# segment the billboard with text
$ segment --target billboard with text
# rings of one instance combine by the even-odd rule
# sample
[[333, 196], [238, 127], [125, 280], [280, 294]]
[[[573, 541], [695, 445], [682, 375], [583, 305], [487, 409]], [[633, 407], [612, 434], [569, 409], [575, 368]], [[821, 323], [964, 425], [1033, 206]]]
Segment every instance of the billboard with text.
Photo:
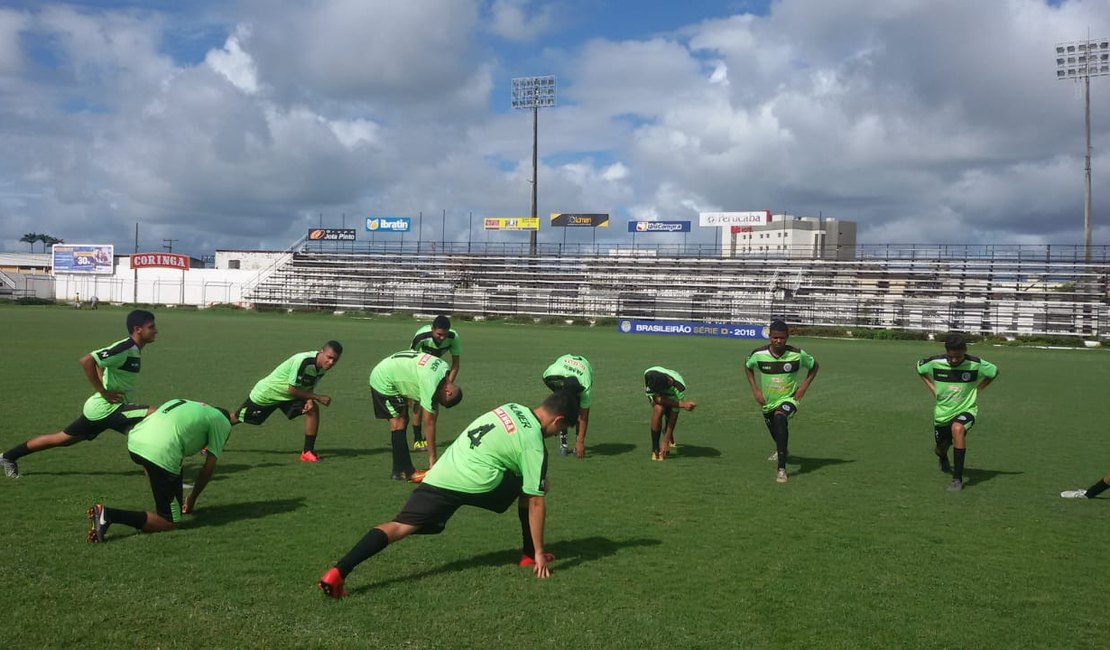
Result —
[[483, 227], [485, 230], [538, 231], [540, 226], [540, 221], [538, 217], [487, 217], [483, 219]]
[[550, 218], [550, 225], [554, 227], [609, 227], [609, 215], [602, 213], [551, 213]]
[[628, 232], [633, 233], [643, 233], [650, 232], [654, 233], [691, 232], [691, 221], [628, 221]]
[[52, 248], [52, 265], [55, 273], [93, 274], [114, 274], [114, 245], [54, 244]]
[[699, 225], [707, 227], [752, 226], [768, 224], [771, 220], [771, 212], [766, 210], [759, 211], [737, 212], [705, 212], [699, 213]]
[[412, 219], [408, 217], [380, 216], [382, 217], [370, 217], [366, 218], [366, 230], [370, 232], [407, 232], [411, 231]]

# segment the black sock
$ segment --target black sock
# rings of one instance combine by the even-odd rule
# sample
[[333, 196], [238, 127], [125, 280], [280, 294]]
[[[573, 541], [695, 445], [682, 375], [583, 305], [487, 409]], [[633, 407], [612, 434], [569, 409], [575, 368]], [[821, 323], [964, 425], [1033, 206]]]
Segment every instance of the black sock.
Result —
[[651, 430], [652, 451], [657, 453], [660, 449], [661, 430], [656, 429]]
[[966, 449], [955, 448], [953, 454], [954, 465], [953, 474], [954, 479], [962, 481], [963, 477], [964, 464], [965, 460]]
[[522, 542], [522, 555], [529, 557], [535, 557], [535, 548], [533, 543], [530, 529], [529, 514], [528, 508], [522, 507], [518, 509], [518, 516], [521, 524]]
[[344, 578], [358, 565], [384, 549], [389, 543], [388, 537], [385, 532], [377, 528], [372, 528], [335, 566]]
[[414, 442], [418, 442], [424, 439], [422, 432], [422, 425], [413, 425], [413, 436]]
[[15, 461], [24, 456], [32, 452], [28, 449], [26, 441], [2, 454], [6, 460]]
[[401, 472], [410, 473], [414, 471], [414, 467], [409, 452], [406, 440], [406, 433], [404, 429], [399, 430], [395, 430], [391, 432], [391, 443], [393, 459], [393, 473]]
[[1085, 491], [1087, 498], [1093, 498], [1104, 491], [1110, 488], [1110, 486], [1104, 480], [1100, 480]]
[[307, 452], [314, 451], [314, 447], [316, 439], [316, 435], [305, 435], [304, 446], [303, 451]]
[[147, 513], [143, 511], [134, 511], [117, 509], [105, 507], [104, 512], [106, 520], [110, 523], [120, 523], [131, 527], [140, 530], [144, 527], [147, 521]]
[[778, 466], [779, 469], [785, 469], [786, 465], [788, 444], [788, 431], [787, 416], [784, 414], [774, 414], [772, 422], [772, 436], [775, 440], [776, 446]]

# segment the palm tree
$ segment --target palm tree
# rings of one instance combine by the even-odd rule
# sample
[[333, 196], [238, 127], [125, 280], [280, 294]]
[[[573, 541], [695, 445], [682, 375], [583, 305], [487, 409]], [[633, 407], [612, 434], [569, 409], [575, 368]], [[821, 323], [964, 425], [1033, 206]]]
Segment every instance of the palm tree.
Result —
[[57, 238], [47, 234], [42, 234], [44, 235], [40, 235], [40, 240], [43, 242], [44, 246], [43, 252], [46, 253], [47, 247], [54, 244], [63, 243], [63, 240]]
[[35, 242], [39, 241], [40, 235], [37, 233], [29, 233], [22, 236], [20, 240], [21, 242], [28, 243], [31, 247], [31, 251], [33, 254], [33, 246]]

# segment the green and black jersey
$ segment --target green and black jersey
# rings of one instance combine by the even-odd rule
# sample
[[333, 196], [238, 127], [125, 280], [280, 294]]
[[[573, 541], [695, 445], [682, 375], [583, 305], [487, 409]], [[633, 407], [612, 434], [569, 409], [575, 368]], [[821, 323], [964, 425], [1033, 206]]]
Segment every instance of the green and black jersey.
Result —
[[936, 399], [934, 414], [934, 422], [938, 425], [948, 423], [961, 413], [969, 412], [973, 417], [977, 415], [977, 403], [978, 383], [983, 379], [993, 379], [998, 373], [997, 366], [976, 356], [966, 355], [963, 361], [957, 366], [951, 366], [946, 356], [942, 354], [920, 360], [917, 364], [917, 374], [930, 378], [935, 385]]
[[385, 396], [395, 396], [399, 395], [416, 402], [426, 410], [431, 410], [435, 407], [434, 400], [439, 386], [445, 380], [450, 368], [446, 362], [430, 354], [413, 351], [402, 351], [389, 356], [374, 367], [369, 377], [369, 386]]
[[771, 352], [770, 344], [752, 350], [746, 361], [745, 366], [757, 374], [757, 380], [766, 402], [762, 409], [765, 413], [769, 413], [785, 402], [793, 402], [795, 391], [815, 365], [815, 359], [802, 349], [787, 345], [782, 354], [777, 357]]
[[108, 416], [123, 404], [129, 402], [131, 393], [135, 390], [141, 366], [141, 350], [132, 338], [126, 338], [104, 348], [90, 352], [95, 364], [103, 370], [102, 382], [106, 392], [123, 392], [124, 398], [118, 403], [112, 403], [103, 398], [100, 393], [95, 393], [86, 400], [83, 409], [84, 417], [92, 421], [100, 420]]
[[477, 418], [466, 429], [447, 449], [425, 476], [424, 484], [455, 491], [473, 494], [493, 491], [503, 479], [506, 471], [522, 477], [522, 491], [527, 495], [544, 496], [546, 489], [547, 456], [540, 423], [530, 408], [514, 403], [507, 403]]
[[645, 392], [649, 399], [657, 395], [675, 401], [681, 400], [685, 397], [686, 383], [682, 376], [677, 372], [660, 366], [652, 366], [645, 371]]
[[208, 453], [220, 457], [231, 430], [230, 421], [216, 408], [200, 402], [182, 399], [175, 399], [167, 402], [133, 428], [128, 437], [128, 450], [137, 455], [174, 474], [180, 474], [184, 458], [192, 455], [206, 448]]
[[546, 384], [549, 377], [562, 377], [567, 378], [572, 377], [576, 379], [581, 389], [579, 393], [579, 409], [587, 409], [591, 407], [592, 401], [592, 366], [586, 358], [579, 355], [566, 354], [560, 357], [545, 370], [542, 375]]
[[249, 395], [249, 399], [256, 404], [263, 406], [297, 399], [288, 393], [289, 385], [312, 393], [317, 385], [327, 372], [316, 366], [317, 351], [296, 353], [280, 364], [267, 376], [256, 383]]
[[450, 352], [452, 356], [456, 358], [461, 356], [461, 341], [456, 329], [449, 329], [447, 337], [441, 342], [437, 343], [432, 336], [432, 325], [427, 325], [417, 330], [412, 341], [411, 350], [430, 354], [441, 358], [446, 352]]

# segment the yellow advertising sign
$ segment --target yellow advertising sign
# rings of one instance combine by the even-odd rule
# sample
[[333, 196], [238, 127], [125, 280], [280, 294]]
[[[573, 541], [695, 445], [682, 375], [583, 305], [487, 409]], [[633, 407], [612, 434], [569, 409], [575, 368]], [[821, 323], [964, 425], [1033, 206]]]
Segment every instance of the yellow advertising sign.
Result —
[[485, 217], [483, 220], [483, 229], [490, 230], [538, 231], [540, 226], [538, 217]]

